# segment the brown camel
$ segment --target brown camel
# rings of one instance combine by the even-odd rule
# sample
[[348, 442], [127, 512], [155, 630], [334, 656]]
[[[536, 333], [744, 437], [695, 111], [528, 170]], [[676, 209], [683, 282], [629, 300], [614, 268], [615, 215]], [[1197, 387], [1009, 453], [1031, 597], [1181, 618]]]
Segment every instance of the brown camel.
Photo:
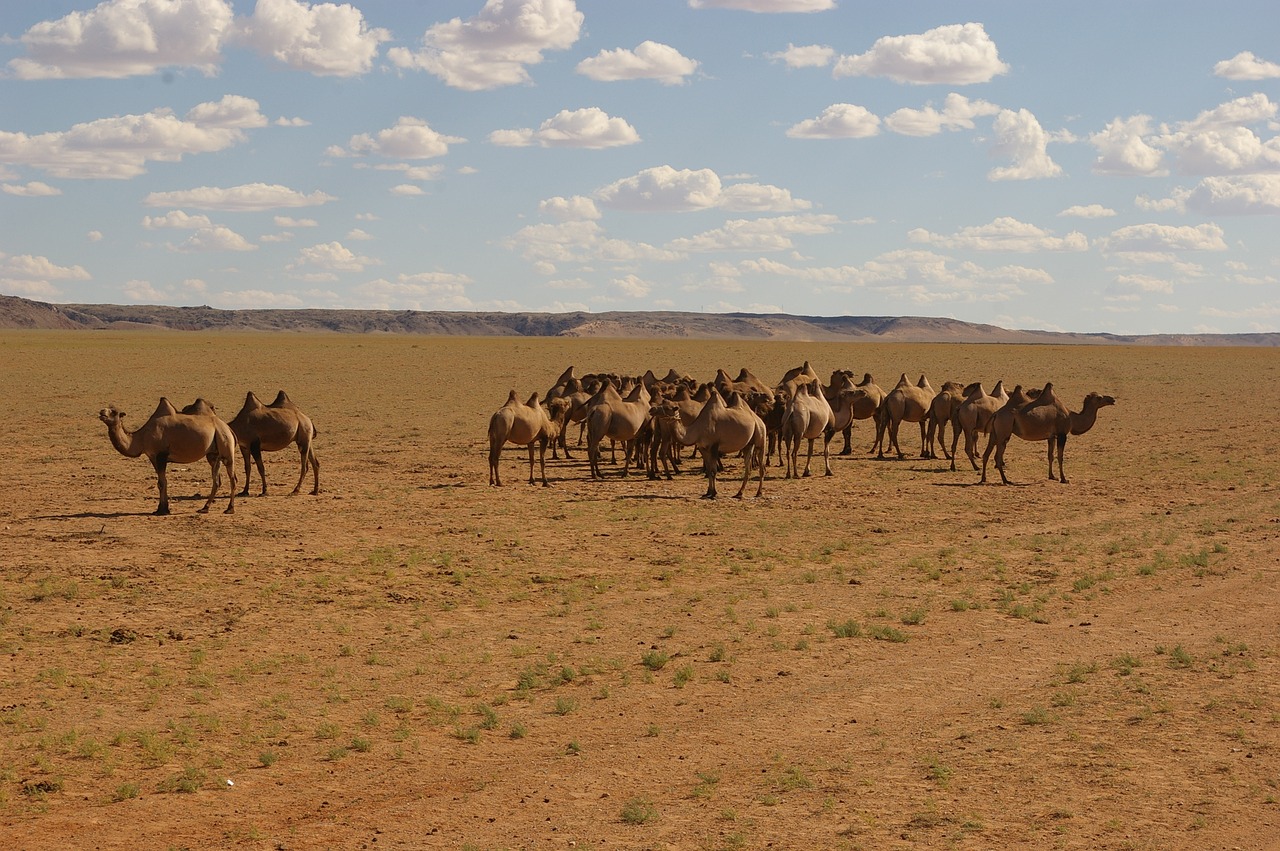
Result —
[[940, 447], [944, 458], [951, 460], [952, 456], [947, 450], [945, 443], [945, 430], [952, 420], [953, 415], [966, 396], [965, 388], [953, 381], [946, 381], [931, 402], [927, 422], [927, 457], [937, 459], [936, 447]]
[[1002, 380], [997, 382], [991, 394], [987, 394], [979, 382], [967, 385], [965, 398], [953, 413], [952, 421], [951, 470], [955, 471], [958, 438], [963, 434], [965, 441], [964, 450], [974, 471], [979, 470], [976, 460], [978, 434], [988, 434], [991, 420], [995, 414], [1009, 399], [1009, 394], [1005, 392]]
[[[651, 399], [650, 394], [642, 383], [636, 383], [625, 400], [611, 383], [606, 383], [604, 387], [587, 405], [588, 456], [592, 480], [603, 478], [599, 464], [601, 441], [606, 438], [626, 443], [626, 454], [622, 472], [623, 478], [627, 476], [634, 449], [632, 443], [648, 419]], [[641, 459], [635, 458], [638, 467]]]
[[[783, 437], [787, 444], [787, 456], [788, 462], [786, 478], [810, 477], [810, 468], [815, 439], [823, 439], [824, 476], [833, 476], [829, 458], [829, 443], [827, 435], [835, 423], [832, 409], [822, 392], [820, 382], [816, 379], [809, 384], [799, 384], [783, 417]], [[808, 453], [803, 474], [797, 475], [800, 440], [808, 440]]]
[[717, 495], [716, 478], [722, 457], [739, 451], [744, 459], [742, 484], [734, 498], [742, 498], [754, 462], [759, 470], [759, 480], [756, 497], [761, 496], [764, 476], [764, 455], [766, 444], [766, 430], [763, 422], [742, 397], [732, 393], [728, 404], [715, 389], [695, 420], [685, 431], [681, 441], [684, 445], [695, 446], [701, 451], [708, 488], [702, 499], [715, 499]]
[[723, 396], [731, 392], [742, 394], [753, 392], [772, 392], [770, 388], [750, 372], [747, 368], [743, 367], [736, 379], [730, 379], [727, 372], [718, 368], [716, 377], [712, 383]]
[[[846, 370], [840, 370], [833, 373], [830, 400], [838, 420], [844, 424], [836, 427], [844, 435], [844, 445], [838, 454], [845, 457], [852, 454], [851, 441], [853, 420], [871, 419], [876, 429], [876, 439], [869, 451], [876, 452], [882, 445], [887, 422], [880, 416], [882, 403], [887, 394], [874, 380], [870, 373], [864, 373], [863, 379], [855, 384], [851, 381], [852, 373]], [[841, 419], [840, 407], [849, 404], [848, 421]]]
[[1009, 484], [1004, 465], [1004, 453], [1011, 436], [1016, 435], [1025, 440], [1047, 440], [1048, 478], [1055, 479], [1053, 465], [1056, 445], [1058, 465], [1057, 480], [1066, 483], [1063, 457], [1067, 436], [1072, 433], [1083, 434], [1094, 425], [1098, 408], [1115, 404], [1114, 398], [1093, 393], [1086, 396], [1082, 412], [1073, 415], [1060, 400], [1049, 383], [1045, 386], [1033, 400], [1019, 403], [1018, 387], [1011, 396], [1010, 401], [998, 411], [992, 421], [991, 434], [984, 457], [982, 482], [986, 480], [987, 459], [995, 450], [995, 464], [1001, 475], [1002, 483]]
[[207, 460], [211, 467], [212, 485], [208, 498], [198, 513], [206, 513], [212, 504], [220, 485], [219, 463], [224, 464], [230, 483], [230, 501], [225, 513], [234, 513], [236, 490], [235, 466], [236, 442], [230, 427], [213, 412], [212, 406], [200, 399], [183, 412], [178, 412], [167, 398], [161, 398], [159, 405], [149, 419], [135, 431], [127, 432], [123, 425], [125, 413], [112, 406], [100, 411], [99, 418], [107, 427], [110, 440], [115, 449], [126, 457], [135, 458], [145, 454], [158, 475], [159, 502], [155, 515], [170, 514], [167, 487], [167, 467], [169, 463], [193, 463], [201, 459]]
[[229, 424], [234, 434], [243, 457], [245, 473], [242, 496], [248, 496], [251, 477], [251, 461], [256, 464], [262, 482], [261, 495], [267, 494], [267, 482], [261, 453], [282, 450], [295, 443], [299, 448], [301, 472], [291, 496], [299, 493], [309, 468], [313, 471], [313, 495], [320, 493], [319, 478], [319, 465], [313, 445], [317, 432], [311, 420], [281, 390], [271, 405], [263, 405], [252, 391], [248, 392], [242, 409]]
[[[904, 372], [897, 385], [886, 396], [882, 405], [887, 426], [888, 448], [896, 451], [900, 460], [906, 456], [898, 442], [899, 425], [903, 422], [919, 423], [921, 439], [921, 458], [929, 457], [925, 440], [926, 436], [926, 425], [925, 421], [935, 394], [926, 377], [922, 374], [915, 387], [910, 384]], [[879, 458], [883, 458], [885, 445], [882, 440]]]
[[539, 402], [536, 391], [524, 404], [519, 402], [515, 390], [511, 390], [505, 404], [491, 416], [488, 427], [488, 435], [490, 444], [489, 459], [489, 485], [501, 487], [499, 464], [502, 448], [506, 443], [527, 446], [529, 457], [529, 484], [535, 484], [534, 467], [534, 446], [538, 445], [538, 459], [543, 487], [549, 486], [545, 472], [545, 454], [548, 443], [554, 440], [557, 433], [555, 425]]

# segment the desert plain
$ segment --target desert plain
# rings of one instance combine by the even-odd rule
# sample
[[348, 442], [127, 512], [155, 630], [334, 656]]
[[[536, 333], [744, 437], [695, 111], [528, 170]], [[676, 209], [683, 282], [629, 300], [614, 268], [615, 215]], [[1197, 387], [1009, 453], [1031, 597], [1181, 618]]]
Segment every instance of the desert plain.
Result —
[[[1274, 434], [1280, 419], [1280, 353], [1276, 349], [445, 338], [395, 335], [0, 331], [0, 398], [10, 439], [0, 459], [0, 847], [17, 849], [230, 848], [297, 849], [1263, 848], [1280, 838], [1280, 473]], [[921, 459], [915, 427], [902, 427], [903, 460], [876, 460], [867, 422], [854, 428], [853, 455], [833, 458], [834, 476], [785, 481], [772, 466], [761, 498], [705, 500], [696, 463], [674, 480], [588, 479], [585, 452], [547, 463], [551, 487], [529, 487], [523, 449], [504, 452], [502, 489], [487, 486], [486, 422], [510, 391], [544, 393], [564, 368], [632, 374], [673, 368], [704, 380], [745, 366], [769, 382], [806, 359], [824, 376], [837, 367], [871, 373], [887, 390], [899, 377], [1054, 386], [1074, 410], [1090, 390], [1116, 397], [1090, 432], [1066, 443], [1067, 485], [1047, 479], [1044, 444], [1014, 441], [1008, 454], [1012, 485], [982, 484], [967, 464]], [[145, 459], [125, 459], [110, 446], [97, 410], [115, 403], [139, 426], [164, 395], [180, 406], [202, 396], [230, 420], [249, 389], [268, 400], [281, 388], [317, 423], [322, 494], [288, 496], [299, 471], [296, 451], [267, 455], [268, 495], [239, 498], [234, 514], [196, 514], [210, 485], [207, 464], [170, 467], [171, 517], [155, 517], [156, 477]]]

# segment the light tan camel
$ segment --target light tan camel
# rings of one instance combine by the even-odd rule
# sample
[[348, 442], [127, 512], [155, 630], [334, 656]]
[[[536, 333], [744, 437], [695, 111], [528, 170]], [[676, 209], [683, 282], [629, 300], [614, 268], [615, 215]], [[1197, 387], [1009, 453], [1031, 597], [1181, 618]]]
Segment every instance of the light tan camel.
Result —
[[764, 471], [764, 455], [767, 439], [764, 423], [740, 396], [732, 393], [728, 404], [715, 389], [695, 420], [684, 432], [681, 442], [689, 446], [695, 446], [702, 452], [704, 471], [709, 484], [703, 499], [715, 499], [717, 495], [716, 478], [722, 457], [740, 452], [743, 458], [743, 480], [735, 498], [742, 498], [754, 462], [759, 469], [759, 477], [756, 498], [762, 494]]
[[[588, 441], [588, 456], [592, 480], [603, 478], [599, 462], [601, 441], [606, 438], [626, 443], [626, 452], [622, 473], [622, 477], [627, 477], [634, 449], [632, 443], [649, 417], [651, 396], [642, 383], [636, 383], [625, 400], [611, 383], [606, 383], [603, 389], [588, 403], [586, 417]], [[641, 459], [635, 458], [638, 467]]]
[[[822, 392], [820, 382], [816, 379], [808, 384], [799, 384], [783, 416], [783, 438], [787, 445], [788, 464], [785, 478], [809, 477], [814, 441], [820, 438], [823, 442], [824, 476], [834, 475], [830, 465], [828, 432], [833, 428], [834, 416], [831, 407]], [[800, 440], [808, 440], [808, 452], [805, 469], [802, 474], [797, 475]]]
[[919, 423], [921, 439], [921, 458], [927, 458], [926, 435], [926, 419], [931, 402], [936, 395], [923, 373], [915, 386], [911, 385], [904, 372], [897, 385], [886, 396], [882, 406], [887, 426], [888, 446], [882, 441], [878, 457], [883, 459], [885, 447], [896, 451], [900, 460], [906, 456], [898, 442], [899, 425], [903, 422]]
[[281, 390], [271, 405], [263, 405], [252, 391], [248, 392], [242, 409], [229, 424], [235, 436], [243, 458], [245, 475], [241, 496], [248, 496], [251, 478], [251, 462], [256, 464], [262, 482], [261, 495], [267, 495], [267, 483], [262, 453], [282, 450], [293, 444], [298, 446], [301, 470], [299, 478], [290, 495], [298, 495], [309, 468], [313, 471], [313, 495], [320, 493], [319, 476], [319, 464], [314, 451], [314, 442], [317, 432], [311, 420]]
[[527, 447], [529, 458], [529, 484], [535, 484], [534, 467], [535, 443], [538, 447], [538, 459], [542, 486], [548, 486], [545, 470], [545, 454], [548, 443], [554, 440], [557, 433], [555, 425], [539, 402], [536, 391], [524, 404], [519, 402], [515, 390], [511, 390], [505, 404], [491, 416], [488, 427], [489, 447], [489, 485], [501, 487], [499, 464], [502, 448], [507, 443]]
[[[851, 374], [844, 370], [833, 373], [833, 398], [831, 402], [838, 421], [845, 423], [836, 427], [844, 435], [844, 445], [838, 454], [843, 456], [852, 455], [851, 440], [853, 421], [871, 419], [876, 430], [876, 438], [869, 451], [876, 452], [882, 445], [887, 422], [880, 414], [886, 392], [876, 383], [870, 373], [864, 373], [863, 379], [855, 384], [851, 380]], [[847, 404], [850, 408], [847, 422], [841, 419], [840, 408]], [[845, 379], [837, 384], [837, 376]]]
[[770, 388], [750, 372], [747, 368], [743, 366], [737, 378], [731, 380], [724, 369], [718, 369], [716, 377], [712, 383], [722, 395], [732, 392], [742, 394], [753, 392], [773, 392]]
[[[1015, 435], [1027, 441], [1047, 440], [1048, 474], [1050, 479], [1054, 479], [1053, 464], [1056, 443], [1058, 450], [1058, 479], [1065, 483], [1062, 452], [1072, 427], [1072, 415], [1054, 392], [1052, 384], [1048, 382], [1036, 397], [1031, 398], [1032, 393], [1020, 394], [1021, 386], [1017, 387], [1007, 403], [996, 413], [991, 423], [990, 436], [983, 458], [982, 482], [986, 481], [987, 462], [994, 448], [995, 464], [1003, 483], [1009, 484], [1004, 465], [1004, 455], [1009, 439]], [[1092, 410], [1082, 413], [1080, 426], [1092, 427], [1100, 399], [1108, 398], [1090, 394], [1093, 398], [1086, 397], [1086, 408]]]
[[988, 434], [991, 420], [995, 414], [1009, 399], [1009, 394], [1005, 392], [1002, 380], [997, 382], [991, 394], [986, 393], [980, 382], [976, 382], [967, 386], [965, 398], [953, 413], [952, 423], [951, 470], [955, 471], [958, 439], [963, 434], [965, 441], [964, 450], [974, 471], [979, 470], [976, 460], [978, 434]]
[[952, 454], [948, 452], [945, 443], [945, 430], [952, 420], [953, 415], [966, 396], [965, 389], [955, 381], [946, 381], [931, 402], [927, 422], [927, 458], [937, 458], [936, 447], [941, 447], [943, 456], [948, 460], [952, 460]]
[[225, 513], [234, 513], [236, 490], [235, 466], [236, 442], [230, 427], [213, 412], [212, 406], [200, 399], [187, 408], [191, 413], [178, 412], [167, 398], [161, 398], [159, 405], [149, 419], [135, 431], [127, 432], [123, 425], [125, 413], [112, 406], [99, 411], [99, 419], [107, 426], [109, 439], [116, 450], [126, 457], [134, 458], [145, 455], [153, 465], [158, 478], [159, 500], [155, 515], [170, 514], [167, 486], [167, 464], [172, 463], [193, 463], [204, 458], [211, 466], [212, 486], [208, 498], [198, 513], [206, 513], [212, 504], [220, 485], [219, 463], [224, 465], [230, 482], [230, 499]]

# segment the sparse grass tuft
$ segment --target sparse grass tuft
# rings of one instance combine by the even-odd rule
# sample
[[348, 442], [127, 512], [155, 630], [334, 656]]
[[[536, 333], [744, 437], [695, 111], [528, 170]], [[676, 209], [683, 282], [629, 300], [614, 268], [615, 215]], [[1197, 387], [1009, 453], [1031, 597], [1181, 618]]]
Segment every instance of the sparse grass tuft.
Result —
[[652, 802], [647, 799], [639, 797], [633, 797], [624, 804], [620, 813], [620, 817], [623, 823], [630, 825], [643, 825], [658, 820], [658, 812]]

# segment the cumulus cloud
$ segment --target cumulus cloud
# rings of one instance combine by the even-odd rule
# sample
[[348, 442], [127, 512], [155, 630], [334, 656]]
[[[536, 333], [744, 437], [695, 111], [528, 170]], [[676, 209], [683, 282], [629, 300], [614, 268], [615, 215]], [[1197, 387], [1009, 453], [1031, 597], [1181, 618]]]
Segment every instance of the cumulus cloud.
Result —
[[830, 215], [808, 215], [765, 218], [750, 220], [741, 219], [728, 221], [721, 227], [692, 237], [673, 240], [666, 246], [672, 250], [683, 253], [722, 251], [775, 251], [788, 250], [794, 247], [793, 235], [813, 235], [830, 233], [838, 221], [837, 217]]
[[926, 243], [950, 249], [982, 251], [1034, 252], [1041, 251], [1085, 251], [1088, 247], [1088, 240], [1083, 234], [1073, 231], [1063, 237], [1059, 237], [1034, 225], [1009, 217], [998, 217], [988, 224], [963, 228], [953, 234], [946, 235], [933, 233], [923, 229], [913, 229], [907, 234], [911, 242]]
[[289, 216], [278, 215], [273, 217], [274, 224], [279, 227], [290, 227], [297, 228], [318, 226], [317, 220], [308, 218], [300, 219]]
[[573, 0], [487, 0], [479, 15], [464, 21], [459, 18], [433, 25], [424, 34], [420, 51], [397, 47], [388, 51], [388, 59], [397, 67], [408, 70], [425, 70], [452, 87], [474, 91], [530, 82], [527, 67], [542, 62], [544, 51], [568, 49], [578, 40], [584, 18]]
[[972, 100], [957, 93], [951, 93], [946, 97], [941, 112], [929, 104], [921, 109], [901, 108], [884, 119], [885, 126], [896, 133], [913, 136], [932, 136], [947, 130], [974, 129], [973, 119], [977, 117], [995, 115], [1001, 112], [1001, 107], [983, 100]]
[[95, 230], [91, 230], [86, 235], [87, 240], [92, 243], [100, 242], [104, 238], [102, 232]]
[[652, 284], [633, 274], [629, 274], [621, 278], [614, 279], [610, 284], [610, 290], [621, 296], [632, 299], [639, 299], [648, 296], [652, 289]]
[[966, 23], [939, 27], [920, 34], [881, 37], [865, 54], [841, 57], [836, 63], [833, 76], [884, 76], [901, 83], [962, 85], [986, 82], [1008, 71], [1008, 65], [1000, 60], [996, 46], [981, 23]]
[[20, 197], [45, 197], [61, 195], [61, 190], [39, 181], [32, 181], [25, 184], [0, 184], [0, 190], [7, 194]]
[[321, 191], [304, 194], [279, 184], [252, 183], [228, 188], [210, 187], [206, 186], [188, 190], [149, 193], [143, 200], [144, 205], [152, 207], [172, 207], [185, 206], [201, 209], [241, 212], [256, 211], [280, 208], [291, 208], [321, 205], [337, 199]]
[[353, 228], [344, 237], [350, 240], [365, 241], [376, 239], [373, 235], [359, 228]]
[[370, 70], [381, 43], [390, 40], [391, 36], [388, 30], [368, 27], [360, 10], [349, 4], [320, 3], [313, 5], [295, 0], [257, 0], [253, 15], [239, 23], [238, 39], [259, 52], [293, 68], [319, 75], [348, 77], [363, 74]]
[[558, 221], [578, 221], [597, 220], [601, 218], [601, 214], [593, 200], [584, 196], [574, 196], [567, 198], [558, 196], [539, 202], [539, 212]]
[[1256, 175], [1213, 177], [1205, 178], [1185, 196], [1184, 203], [1187, 208], [1208, 215], [1225, 215], [1280, 214], [1280, 174], [1260, 174]]
[[302, 271], [308, 269], [317, 269], [324, 272], [351, 271], [362, 271], [367, 265], [375, 265], [378, 261], [372, 258], [356, 255], [337, 241], [319, 244], [302, 249], [295, 260], [285, 268], [291, 271]]
[[239, 234], [224, 226], [210, 226], [197, 228], [184, 242], [169, 246], [176, 251], [187, 253], [232, 251], [240, 252], [257, 250], [257, 246], [249, 242]]
[[1010, 157], [1014, 164], [992, 169], [988, 174], [989, 180], [1024, 180], [1059, 176], [1063, 169], [1050, 158], [1047, 152], [1049, 138], [1033, 114], [1024, 108], [1015, 113], [1011, 110], [1001, 110], [994, 123], [995, 142], [992, 147], [993, 155]]
[[192, 216], [181, 210], [173, 210], [162, 216], [144, 216], [142, 220], [142, 227], [149, 230], [165, 228], [186, 229], [212, 228], [212, 223], [208, 217], [203, 215]]
[[1278, 106], [1261, 93], [1236, 99], [1200, 113], [1196, 118], [1178, 125], [1172, 132], [1159, 135], [1155, 141], [1175, 154], [1177, 171], [1184, 174], [1207, 175], [1240, 174], [1263, 171], [1280, 171], [1280, 137], [1263, 142], [1247, 125], [1267, 122], [1275, 118]]
[[846, 103], [838, 103], [827, 107], [819, 117], [800, 121], [788, 129], [786, 135], [792, 138], [823, 139], [846, 138], [867, 138], [879, 134], [880, 119], [864, 107]]
[[1172, 226], [1149, 223], [1123, 227], [1115, 231], [1101, 242], [1102, 250], [1107, 253], [1193, 251], [1225, 251], [1227, 247], [1223, 239], [1223, 231], [1218, 225], [1210, 223], [1194, 226]]
[[518, 147], [536, 144], [545, 147], [562, 147], [600, 149], [635, 144], [641, 141], [636, 129], [622, 118], [612, 117], [599, 108], [591, 107], [572, 111], [564, 109], [542, 123], [539, 129], [501, 130], [492, 132], [488, 138], [491, 143], [502, 146]]
[[1111, 217], [1117, 215], [1116, 211], [1099, 204], [1090, 204], [1088, 205], [1074, 205], [1063, 210], [1058, 215], [1064, 217], [1089, 218], [1098, 218]]
[[811, 45], [799, 46], [789, 43], [786, 49], [782, 51], [765, 54], [766, 58], [772, 61], [780, 61], [790, 68], [825, 67], [831, 63], [836, 54], [834, 48], [823, 45]]
[[10, 255], [0, 252], [0, 278], [34, 281], [76, 281], [89, 280], [91, 276], [82, 266], [59, 266], [43, 256], [26, 254], [20, 255]]
[[665, 85], [680, 85], [697, 70], [699, 62], [686, 57], [673, 47], [646, 39], [633, 50], [622, 49], [603, 50], [595, 56], [581, 61], [576, 67], [576, 72], [597, 81], [609, 82], [626, 80], [653, 79]]
[[1280, 64], [1261, 59], [1249, 51], [1243, 51], [1230, 59], [1221, 61], [1215, 64], [1213, 73], [1217, 76], [1232, 80], [1253, 81], [1280, 77]]
[[350, 137], [346, 150], [339, 147], [330, 148], [327, 153], [332, 156], [363, 156], [372, 154], [388, 158], [403, 159], [423, 159], [447, 155], [450, 144], [464, 143], [465, 139], [441, 134], [429, 127], [426, 121], [417, 118], [401, 116], [395, 125], [372, 134], [361, 134]]
[[222, 291], [210, 296], [209, 301], [216, 306], [228, 309], [257, 309], [302, 307], [304, 303], [300, 297], [292, 293], [280, 293], [259, 289], [247, 289], [236, 291]]
[[1105, 296], [1112, 299], [1125, 300], [1130, 296], [1135, 297], [1149, 293], [1156, 293], [1169, 294], [1173, 292], [1173, 286], [1170, 280], [1142, 274], [1119, 275], [1107, 289]]
[[1163, 152], [1146, 141], [1151, 132], [1151, 117], [1144, 115], [1138, 115], [1125, 119], [1117, 118], [1110, 122], [1104, 130], [1090, 136], [1089, 141], [1099, 153], [1093, 165], [1093, 171], [1098, 174], [1122, 176], [1158, 176], [1168, 173], [1162, 166]]
[[263, 126], [267, 123], [255, 100], [235, 95], [228, 95], [216, 102], [198, 104], [181, 119], [168, 109], [158, 109], [145, 114], [116, 116], [74, 125], [68, 130], [31, 135], [0, 131], [0, 163], [20, 164], [39, 169], [57, 177], [127, 179], [143, 174], [148, 162], [178, 162], [186, 155], [221, 151], [246, 139], [244, 130]]
[[665, 262], [680, 259], [680, 254], [644, 243], [609, 238], [597, 222], [583, 219], [525, 226], [505, 242], [506, 247], [520, 251], [522, 257], [535, 264], [543, 274], [552, 274], [559, 263], [631, 263], [642, 260]]
[[152, 74], [164, 68], [193, 68], [209, 76], [215, 73], [221, 60], [220, 45], [233, 24], [232, 8], [228, 0], [107, 0], [87, 11], [74, 11], [59, 19], [37, 23], [19, 38], [27, 53], [7, 63], [11, 73], [20, 79], [115, 78]]
[[831, 10], [836, 8], [836, 0], [689, 0], [689, 7], [697, 9], [704, 8], [737, 10], [758, 13], [805, 13]]
[[441, 272], [427, 272], [412, 274], [402, 274], [391, 280], [381, 278], [357, 285], [353, 290], [362, 302], [375, 309], [442, 310], [471, 310], [477, 307], [467, 295], [466, 289], [473, 281], [466, 275]]
[[389, 192], [394, 195], [409, 197], [426, 195], [425, 190], [414, 184], [399, 184], [390, 188]]
[[597, 191], [594, 196], [606, 207], [625, 210], [655, 212], [684, 212], [715, 208], [743, 211], [752, 210], [760, 212], [787, 212], [811, 207], [809, 202], [793, 198], [788, 190], [764, 184], [737, 184], [726, 188], [717, 174], [712, 169], [678, 170], [670, 166], [660, 166], [644, 170], [634, 176], [617, 181]]

